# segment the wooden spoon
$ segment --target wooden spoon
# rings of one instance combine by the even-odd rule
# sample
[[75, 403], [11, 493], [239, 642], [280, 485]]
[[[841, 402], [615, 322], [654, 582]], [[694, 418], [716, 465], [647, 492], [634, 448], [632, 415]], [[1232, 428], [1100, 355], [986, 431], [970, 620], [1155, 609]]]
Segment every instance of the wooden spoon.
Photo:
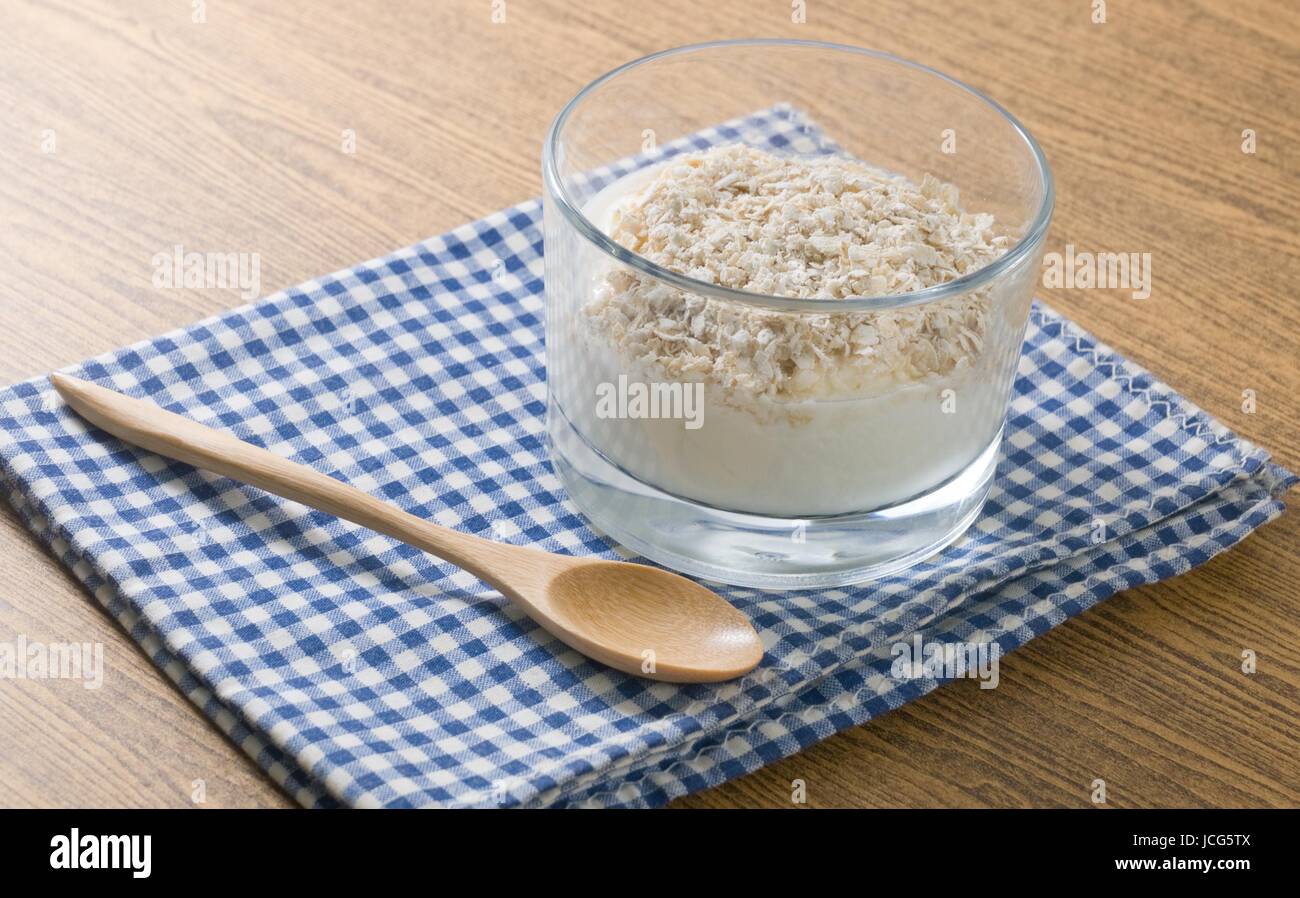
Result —
[[761, 641], [747, 618], [717, 595], [683, 576], [643, 565], [558, 555], [468, 535], [425, 521], [324, 474], [154, 405], [66, 375], [52, 374], [51, 383], [72, 408], [91, 423], [130, 444], [251, 485], [375, 530], [453, 563], [496, 588], [551, 634], [585, 655], [629, 674], [671, 682], [714, 682], [736, 678], [756, 667], [764, 652]]

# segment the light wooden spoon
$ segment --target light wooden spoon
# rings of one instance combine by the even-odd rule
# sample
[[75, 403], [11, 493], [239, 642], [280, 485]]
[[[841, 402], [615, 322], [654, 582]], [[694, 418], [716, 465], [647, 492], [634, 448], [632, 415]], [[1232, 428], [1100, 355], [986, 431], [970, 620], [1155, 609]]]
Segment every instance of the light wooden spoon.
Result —
[[670, 682], [714, 682], [736, 678], [754, 668], [764, 654], [761, 641], [746, 617], [717, 595], [685, 577], [643, 565], [558, 555], [468, 535], [425, 521], [320, 472], [146, 402], [66, 375], [52, 374], [51, 383], [75, 411], [96, 426], [133, 445], [251, 485], [375, 530], [453, 563], [496, 588], [551, 634], [585, 655], [630, 674]]

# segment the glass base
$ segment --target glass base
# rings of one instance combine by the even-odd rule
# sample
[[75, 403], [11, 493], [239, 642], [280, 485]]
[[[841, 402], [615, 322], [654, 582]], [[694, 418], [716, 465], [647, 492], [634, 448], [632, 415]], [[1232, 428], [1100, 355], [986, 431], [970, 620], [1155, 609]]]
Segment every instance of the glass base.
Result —
[[823, 517], [781, 518], [726, 511], [669, 494], [632, 477], [587, 443], [552, 402], [548, 416], [548, 439], [553, 467], [578, 509], [600, 530], [628, 548], [668, 568], [703, 579], [739, 586], [788, 590], [835, 587], [872, 580], [906, 569], [957, 540], [977, 517], [987, 497], [997, 462], [1001, 431], [969, 466], [931, 491], [895, 505], [866, 512]]

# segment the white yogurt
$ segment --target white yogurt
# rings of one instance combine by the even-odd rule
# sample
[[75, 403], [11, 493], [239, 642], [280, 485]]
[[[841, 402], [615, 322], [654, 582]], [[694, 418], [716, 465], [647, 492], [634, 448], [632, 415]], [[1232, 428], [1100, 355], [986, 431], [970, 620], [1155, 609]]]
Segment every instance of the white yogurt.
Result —
[[[567, 357], [551, 361], [564, 369], [564, 376], [552, 381], [561, 410], [590, 444], [627, 473], [658, 489], [722, 509], [787, 518], [843, 514], [879, 510], [925, 493], [967, 468], [996, 438], [1004, 418], [1006, 387], [994, 373], [1008, 368], [988, 351], [946, 375], [903, 384], [883, 384], [869, 395], [795, 402], [736, 396], [716, 383], [703, 384], [703, 418], [697, 429], [678, 418], [610, 418], [597, 415], [599, 385], [616, 383], [622, 374], [631, 382], [652, 383], [656, 375], [589, 327], [581, 313], [563, 323], [576, 330], [551, 346], [563, 347]], [[603, 189], [582, 210], [596, 226], [608, 232], [614, 208], [655, 176], [654, 169], [638, 171]], [[605, 272], [596, 272], [588, 286], [593, 295]], [[580, 309], [590, 298], [582, 296], [576, 306]]]

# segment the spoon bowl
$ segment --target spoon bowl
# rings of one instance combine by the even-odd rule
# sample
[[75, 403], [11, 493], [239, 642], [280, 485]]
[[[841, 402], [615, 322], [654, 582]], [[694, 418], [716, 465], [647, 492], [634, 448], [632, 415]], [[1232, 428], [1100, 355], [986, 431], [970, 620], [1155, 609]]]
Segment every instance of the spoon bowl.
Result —
[[536, 604], [545, 606], [550, 631], [589, 656], [620, 669], [669, 682], [707, 682], [733, 679], [756, 667], [765, 650], [746, 616], [698, 583], [662, 569], [605, 560], [586, 560], [578, 564], [565, 565], [546, 581]]

